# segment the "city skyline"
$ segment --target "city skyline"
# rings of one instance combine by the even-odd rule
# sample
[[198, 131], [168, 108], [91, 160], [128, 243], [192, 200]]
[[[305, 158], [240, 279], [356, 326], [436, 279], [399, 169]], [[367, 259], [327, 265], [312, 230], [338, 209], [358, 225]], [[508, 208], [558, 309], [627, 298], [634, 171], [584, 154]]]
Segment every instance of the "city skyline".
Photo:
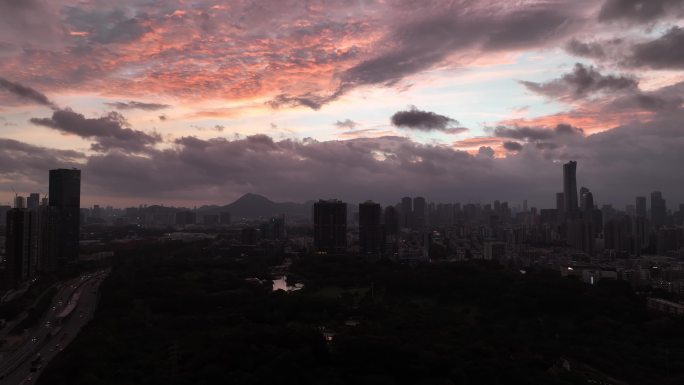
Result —
[[672, 53], [682, 51], [682, 2], [659, 0], [645, 5], [633, 0], [581, 1], [526, 1], [503, 5], [495, 1], [420, 2], [420, 13], [411, 1], [288, 2], [192, 2], [107, 2], [61, 0], [57, 2], [0, 2], [0, 70], [0, 203], [13, 199], [12, 187], [25, 193], [45, 191], [44, 170], [55, 167], [82, 169], [84, 205], [111, 204], [120, 207], [142, 203], [176, 205], [225, 204], [250, 191], [280, 201], [300, 201], [331, 197], [360, 202], [369, 199], [385, 203], [405, 195], [423, 195], [435, 201], [487, 201], [502, 199], [552, 207], [558, 182], [557, 167], [574, 159], [583, 167], [577, 186], [589, 186], [597, 201], [631, 205], [634, 196], [660, 190], [673, 199], [684, 197], [683, 164], [682, 61]]
[[[505, 197], [496, 195], [491, 199], [485, 199], [481, 197], [471, 200], [448, 199], [441, 201], [427, 198], [427, 202], [436, 203], [484, 204], [501, 201], [512, 204], [512, 208], [521, 209], [523, 213], [529, 208], [556, 208], [563, 212], [567, 211], [570, 206], [570, 211], [581, 209], [588, 203], [594, 207], [606, 205], [618, 210], [624, 208], [628, 210], [630, 206], [634, 206], [638, 209], [640, 204], [639, 199], [645, 199], [644, 195], [651, 195], [650, 201], [652, 202], [655, 195], [662, 199], [663, 192], [656, 190], [646, 193], [633, 195], [631, 201], [627, 201], [622, 204], [594, 199], [593, 193], [585, 186], [578, 188], [576, 173], [578, 162], [571, 160], [561, 165], [562, 175], [559, 188], [560, 192], [556, 192], [555, 196], [550, 196], [541, 200], [547, 204], [537, 205], [525, 198], [519, 201], [509, 200]], [[18, 192], [11, 186], [14, 196], [11, 201], [5, 202], [0, 201], [0, 206], [19, 208], [32, 208], [31, 202], [35, 201], [33, 208], [39, 204], [39, 200], [47, 202], [49, 194], [33, 192]], [[96, 201], [89, 204], [80, 206], [81, 208], [104, 207], [112, 207], [118, 209], [129, 207], [164, 205], [164, 203], [151, 201], [119, 206]], [[312, 203], [320, 199], [338, 199], [339, 197], [328, 196], [328, 197], [317, 196], [313, 198], [281, 202], [272, 201], [276, 203]], [[384, 205], [389, 205], [405, 206], [406, 197], [382, 200], [374, 200]], [[231, 202], [212, 203], [199, 201], [190, 201], [190, 206], [194, 208], [230, 204]], [[233, 203], [246, 196], [257, 195], [270, 200], [269, 196], [247, 192], [236, 198]], [[411, 208], [415, 203], [415, 199], [421, 200], [424, 207], [426, 200], [419, 192], [418, 196], [407, 203]], [[670, 206], [664, 208], [667, 210], [677, 210], [681, 204], [670, 200]], [[346, 202], [351, 202], [360, 204], [367, 201], [371, 203], [374, 199], [362, 198], [357, 201], [341, 199]], [[567, 191], [574, 191], [574, 197], [569, 199], [574, 202], [574, 209], [572, 202], [568, 207]], [[184, 208], [188, 206], [170, 204], [166, 206]], [[72, 168], [80, 173], [80, 169]]]
[[604, 384], [681, 385], [684, 379], [684, 0], [0, 0], [0, 383], [50, 385], [137, 384], [393, 384], [397, 385]]

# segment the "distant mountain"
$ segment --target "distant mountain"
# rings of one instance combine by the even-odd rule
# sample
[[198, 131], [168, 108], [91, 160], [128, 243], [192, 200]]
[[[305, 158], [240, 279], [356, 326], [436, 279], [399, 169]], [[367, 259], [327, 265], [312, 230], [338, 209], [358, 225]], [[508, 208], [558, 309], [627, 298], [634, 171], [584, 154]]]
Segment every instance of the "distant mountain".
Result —
[[251, 219], [262, 218], [267, 218], [283, 214], [289, 217], [307, 217], [311, 215], [311, 209], [313, 202], [298, 203], [288, 202], [277, 203], [261, 195], [251, 193], [247, 193], [232, 203], [224, 206], [203, 206], [198, 210], [204, 214], [210, 213], [229, 212], [234, 219], [243, 218]]

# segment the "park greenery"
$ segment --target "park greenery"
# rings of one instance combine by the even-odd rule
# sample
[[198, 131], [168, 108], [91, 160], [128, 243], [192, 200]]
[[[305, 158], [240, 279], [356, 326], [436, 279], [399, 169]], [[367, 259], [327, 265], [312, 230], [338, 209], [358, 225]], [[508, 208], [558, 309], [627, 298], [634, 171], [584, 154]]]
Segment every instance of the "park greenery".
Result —
[[283, 262], [279, 257], [226, 257], [212, 251], [205, 243], [152, 245], [116, 254], [111, 274], [102, 285], [100, 302], [94, 319], [50, 365], [39, 379], [38, 384], [325, 384], [528, 384], [678, 384], [684, 383], [684, 321], [646, 310], [644, 299], [625, 283], [604, 280], [594, 287], [547, 270], [523, 273], [487, 263], [445, 263], [408, 266], [389, 261], [370, 261], [351, 256], [303, 256], [293, 261], [287, 279], [305, 284], [301, 291], [271, 291], [272, 267]]

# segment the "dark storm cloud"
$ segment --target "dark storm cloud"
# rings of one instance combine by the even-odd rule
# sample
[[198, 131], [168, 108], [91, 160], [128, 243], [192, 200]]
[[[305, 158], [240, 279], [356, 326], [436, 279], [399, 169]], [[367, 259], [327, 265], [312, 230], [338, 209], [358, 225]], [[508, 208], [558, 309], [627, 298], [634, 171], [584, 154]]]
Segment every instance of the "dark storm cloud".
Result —
[[583, 136], [584, 134], [583, 130], [567, 124], [558, 124], [555, 128], [551, 129], [536, 127], [523, 127], [515, 126], [513, 127], [501, 126], [494, 128], [493, 132], [495, 136], [500, 137], [533, 142], [534, 141], [542, 141], [557, 138]]
[[584, 98], [596, 93], [607, 92], [617, 92], [627, 90], [634, 90], [638, 88], [638, 83], [634, 78], [626, 76], [606, 75], [601, 74], [592, 66], [587, 67], [580, 63], [576, 63], [572, 72], [564, 75], [560, 78], [546, 83], [538, 83], [526, 81], [520, 82], [529, 90], [546, 96], [563, 100], [572, 100]]
[[602, 7], [599, 13], [599, 20], [604, 21], [614, 21], [619, 20], [637, 23], [643, 23], [652, 22], [665, 17], [675, 17], [684, 14], [684, 3], [680, 0], [607, 0]]
[[517, 142], [509, 141], [507, 141], [503, 143], [504, 150], [505, 149], [509, 151], [518, 151], [522, 150], [523, 146], [523, 145]]
[[119, 110], [132, 110], [137, 109], [149, 111], [154, 111], [158, 110], [167, 109], [171, 105], [154, 103], [149, 103], [134, 101], [129, 101], [127, 102], [118, 102], [104, 103], [110, 106]]
[[414, 105], [408, 109], [399, 111], [392, 115], [391, 122], [395, 127], [421, 131], [439, 131], [451, 134], [455, 134], [467, 131], [467, 129], [462, 127], [458, 127], [459, 122], [452, 118], [432, 112], [419, 110]]
[[629, 65], [637, 67], [649, 67], [655, 69], [684, 69], [684, 28], [673, 27], [662, 36], [649, 42], [635, 45], [631, 56], [627, 60]]
[[52, 149], [28, 144], [14, 140], [0, 138], [0, 179], [11, 180], [14, 187], [19, 191], [38, 190], [35, 186], [44, 186], [47, 175], [47, 170], [59, 167], [65, 168], [80, 167], [86, 159], [85, 155], [77, 151]]
[[263, 134], [230, 140], [225, 138], [203, 139], [192, 137], [179, 138], [172, 146], [162, 149], [151, 148], [143, 154], [118, 151], [99, 153], [83, 160], [78, 153], [41, 149], [16, 142], [0, 142], [0, 172], [25, 175], [60, 164], [71, 165], [78, 161], [82, 163], [85, 195], [161, 200], [168, 199], [225, 202], [229, 198], [250, 191], [264, 194], [274, 199], [301, 201], [323, 197], [338, 197], [352, 202], [372, 199], [392, 204], [402, 195], [419, 194], [436, 201], [484, 201], [496, 199], [520, 200], [527, 199], [552, 208], [555, 193], [560, 187], [561, 163], [573, 159], [579, 162], [578, 179], [581, 184], [588, 186], [600, 201], [618, 203], [632, 202], [634, 196], [658, 189], [663, 190], [667, 197], [684, 196], [684, 187], [673, 175], [673, 165], [684, 164], [684, 132], [681, 128], [684, 112], [676, 110], [659, 114], [653, 122], [630, 124], [597, 134], [585, 136], [576, 128], [564, 125], [540, 133], [542, 129], [521, 129], [506, 131], [508, 142], [517, 142], [522, 148], [513, 144], [504, 145], [508, 156], [498, 158], [492, 147], [483, 146], [473, 155], [441, 145], [421, 144], [404, 137], [365, 138], [342, 141], [292, 140], [276, 140]]
[[4, 78], [0, 77], [0, 90], [4, 90], [8, 92], [21, 99], [33, 102], [37, 104], [43, 105], [54, 108], [55, 104], [44, 94], [30, 87], [14, 82], [8, 80]]
[[29, 121], [34, 124], [52, 128], [63, 132], [77, 135], [83, 138], [96, 140], [91, 147], [97, 151], [107, 151], [111, 149], [119, 149], [134, 152], [146, 151], [149, 147], [161, 141], [161, 137], [156, 134], [151, 135], [144, 132], [125, 127], [126, 122], [123, 116], [115, 112], [111, 112], [99, 118], [87, 118], [83, 115], [68, 109], [54, 111], [51, 118], [33, 118]]
[[334, 123], [338, 128], [352, 130], [359, 124], [349, 119], [347, 119], [343, 121], [339, 121], [339, 120]]

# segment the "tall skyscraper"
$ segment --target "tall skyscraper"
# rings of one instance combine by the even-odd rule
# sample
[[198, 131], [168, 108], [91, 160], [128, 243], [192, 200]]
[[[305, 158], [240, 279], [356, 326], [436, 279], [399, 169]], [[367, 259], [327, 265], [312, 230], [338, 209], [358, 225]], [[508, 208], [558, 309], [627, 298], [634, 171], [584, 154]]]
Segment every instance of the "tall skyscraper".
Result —
[[382, 208], [380, 204], [370, 201], [359, 204], [359, 243], [361, 255], [379, 255], [381, 251], [382, 239], [382, 231], [381, 218]]
[[581, 211], [585, 212], [590, 210], [594, 208], [594, 202], [593, 195], [588, 188], [584, 187], [583, 186], [580, 190], [580, 205]]
[[30, 209], [36, 209], [40, 204], [40, 194], [36, 193], [31, 193], [27, 199], [27, 208]]
[[396, 209], [392, 206], [386, 206], [384, 214], [384, 225], [385, 231], [387, 235], [395, 235], [395, 236], [399, 233], [400, 223], [399, 214]]
[[401, 227], [408, 228], [412, 227], [412, 222], [413, 210], [412, 199], [409, 197], [403, 197], [401, 201]]
[[424, 229], [426, 225], [426, 202], [425, 198], [421, 197], [415, 197], [413, 200], [413, 227], [417, 229]]
[[647, 198], [643, 196], [640, 196], [636, 197], [636, 206], [635, 208], [637, 217], [647, 218]]
[[563, 182], [564, 204], [565, 212], [573, 212], [578, 210], [578, 197], [576, 177], [577, 162], [573, 161], [570, 161], [563, 165]]
[[31, 215], [28, 210], [20, 208], [15, 208], [7, 212], [6, 217], [6, 264], [5, 275], [6, 289], [13, 288], [30, 278], [30, 263], [31, 259], [30, 255], [31, 223]]
[[399, 234], [400, 224], [400, 216], [398, 210], [392, 206], [385, 207], [384, 218], [384, 224], [383, 228], [384, 236], [383, 255], [390, 257], [394, 257], [398, 251]]
[[321, 200], [313, 204], [314, 230], [314, 246], [316, 251], [331, 254], [342, 254], [346, 251], [347, 243], [347, 204], [338, 200]]
[[26, 202], [25, 197], [21, 196], [15, 196], [14, 203], [14, 208], [21, 209], [22, 209], [26, 208]]
[[651, 193], [651, 220], [654, 227], [658, 228], [665, 224], [667, 219], [666, 203], [665, 199], [663, 199], [661, 191], [655, 191]]
[[48, 247], [49, 253], [47, 269], [54, 269], [63, 264], [77, 259], [79, 251], [80, 207], [80, 193], [81, 171], [77, 169], [55, 169], [49, 172], [49, 224]]
[[564, 214], [565, 212], [565, 202], [564, 193], [560, 192], [561, 193], [556, 193], [556, 210], [557, 218], [558, 222], [562, 222], [565, 216]]

